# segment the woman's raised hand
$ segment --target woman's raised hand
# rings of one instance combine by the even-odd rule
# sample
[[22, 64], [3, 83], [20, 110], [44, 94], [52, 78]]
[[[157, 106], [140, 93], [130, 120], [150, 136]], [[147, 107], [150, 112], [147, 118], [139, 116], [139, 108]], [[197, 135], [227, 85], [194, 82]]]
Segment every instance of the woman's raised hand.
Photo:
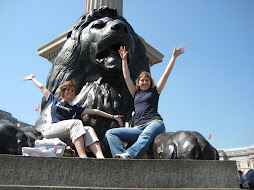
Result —
[[30, 75], [23, 78], [23, 81], [32, 80], [33, 77], [34, 79], [34, 75], [32, 74], [30, 74]]
[[175, 46], [174, 48], [173, 55], [174, 58], [176, 58], [180, 55], [184, 53], [184, 46], [180, 46], [177, 50]]
[[123, 123], [121, 117], [122, 119], [123, 115], [115, 115], [113, 116], [114, 118], [118, 123], [120, 127], [123, 127]]
[[125, 46], [123, 47], [122, 45], [118, 51], [120, 55], [121, 59], [126, 59], [127, 57], [128, 51], [126, 51], [126, 47]]

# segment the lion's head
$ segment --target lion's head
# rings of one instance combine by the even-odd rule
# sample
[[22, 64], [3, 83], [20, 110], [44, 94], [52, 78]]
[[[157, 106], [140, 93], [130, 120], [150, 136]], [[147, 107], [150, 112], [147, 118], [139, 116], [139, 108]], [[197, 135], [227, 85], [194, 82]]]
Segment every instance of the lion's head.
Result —
[[[66, 81], [73, 79], [76, 81], [79, 87], [77, 96], [73, 103], [90, 108], [96, 108], [112, 114], [120, 114], [124, 115], [123, 122], [130, 120], [133, 109], [132, 98], [127, 88], [122, 75], [121, 60], [118, 51], [121, 46], [126, 46], [128, 52], [128, 62], [132, 80], [135, 81], [141, 71], [150, 71], [149, 66], [149, 61], [146, 55], [146, 51], [144, 46], [128, 22], [122, 17], [118, 15], [116, 10], [106, 7], [94, 10], [87, 14], [82, 15], [74, 26], [65, 44], [55, 60], [47, 79], [47, 87], [51, 93], [60, 98], [59, 86]], [[117, 127], [117, 123], [108, 119], [90, 116], [85, 116], [83, 119], [84, 123], [93, 127], [97, 133], [99, 139], [103, 141], [105, 133], [109, 128]], [[42, 113], [36, 124], [37, 130], [44, 124], [46, 104], [44, 98], [42, 101]]]

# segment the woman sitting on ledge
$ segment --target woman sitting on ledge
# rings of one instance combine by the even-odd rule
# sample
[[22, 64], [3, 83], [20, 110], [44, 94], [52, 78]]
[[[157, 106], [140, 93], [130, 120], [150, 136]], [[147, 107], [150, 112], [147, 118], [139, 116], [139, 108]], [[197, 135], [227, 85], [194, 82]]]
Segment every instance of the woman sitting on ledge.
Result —
[[[135, 158], [141, 158], [147, 150], [154, 139], [158, 134], [165, 132], [165, 127], [161, 116], [157, 111], [159, 97], [173, 68], [176, 58], [180, 55], [184, 53], [184, 47], [180, 46], [177, 50], [174, 46], [174, 50], [171, 59], [167, 67], [157, 85], [155, 87], [153, 80], [149, 72], [142, 72], [137, 79], [135, 85], [131, 79], [129, 70], [127, 62], [127, 55], [128, 51], [126, 51], [125, 47], [120, 47], [119, 53], [122, 60], [122, 64], [123, 74], [125, 81], [130, 93], [134, 97], [135, 117], [135, 128], [119, 128], [111, 129], [107, 131], [106, 135], [110, 148], [113, 157], [116, 158], [128, 159]], [[122, 142], [126, 142], [131, 145], [127, 150]]]
[[60, 88], [61, 94], [61, 98], [60, 100], [50, 93], [48, 89], [31, 74], [23, 79], [25, 81], [29, 80], [33, 81], [36, 86], [40, 88], [45, 97], [50, 108], [50, 113], [47, 118], [47, 122], [50, 125], [45, 125], [41, 132], [45, 138], [58, 138], [65, 142], [71, 139], [72, 143], [74, 144], [80, 158], [87, 158], [85, 150], [89, 151], [91, 150], [97, 158], [104, 158], [99, 142], [99, 140], [93, 128], [89, 126], [83, 126], [82, 120], [75, 119], [74, 120], [75, 116], [88, 115], [97, 115], [102, 117], [109, 118], [117, 120], [119, 125], [122, 126], [122, 120], [120, 115], [112, 115], [102, 111], [95, 109], [88, 109], [69, 104], [74, 98], [76, 94], [77, 84], [73, 81], [68, 81], [63, 84]]

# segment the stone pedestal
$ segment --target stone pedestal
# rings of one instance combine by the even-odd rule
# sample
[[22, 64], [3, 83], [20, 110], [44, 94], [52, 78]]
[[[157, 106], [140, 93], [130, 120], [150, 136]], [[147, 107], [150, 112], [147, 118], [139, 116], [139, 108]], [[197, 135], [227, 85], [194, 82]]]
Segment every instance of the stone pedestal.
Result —
[[190, 160], [129, 160], [107, 159], [91, 159], [69, 158], [32, 157], [28, 157], [4, 155], [0, 155], [0, 162], [2, 166], [0, 168], [0, 189], [8, 190], [37, 189], [93, 189], [165, 189], [175, 189], [184, 190], [197, 189], [219, 189], [221, 190], [238, 189], [238, 181], [236, 164], [232, 161], [212, 161]]

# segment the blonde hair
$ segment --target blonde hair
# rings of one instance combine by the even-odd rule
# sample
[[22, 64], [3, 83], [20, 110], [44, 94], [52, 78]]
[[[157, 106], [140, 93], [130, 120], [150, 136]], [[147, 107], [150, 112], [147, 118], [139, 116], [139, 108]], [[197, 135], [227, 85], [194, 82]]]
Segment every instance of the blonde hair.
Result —
[[148, 78], [149, 78], [151, 83], [149, 88], [153, 87], [154, 86], [154, 82], [152, 78], [150, 73], [145, 71], [142, 71], [136, 80], [136, 91], [140, 92], [141, 90], [140, 89], [139, 82], [140, 78], [144, 76]]
[[72, 85], [75, 89], [75, 94], [76, 96], [77, 88], [78, 86], [74, 80], [69, 80], [71, 81], [67, 81], [62, 84], [60, 88], [61, 98], [62, 100], [64, 98], [64, 94], [65, 90], [69, 87], [72, 87]]

